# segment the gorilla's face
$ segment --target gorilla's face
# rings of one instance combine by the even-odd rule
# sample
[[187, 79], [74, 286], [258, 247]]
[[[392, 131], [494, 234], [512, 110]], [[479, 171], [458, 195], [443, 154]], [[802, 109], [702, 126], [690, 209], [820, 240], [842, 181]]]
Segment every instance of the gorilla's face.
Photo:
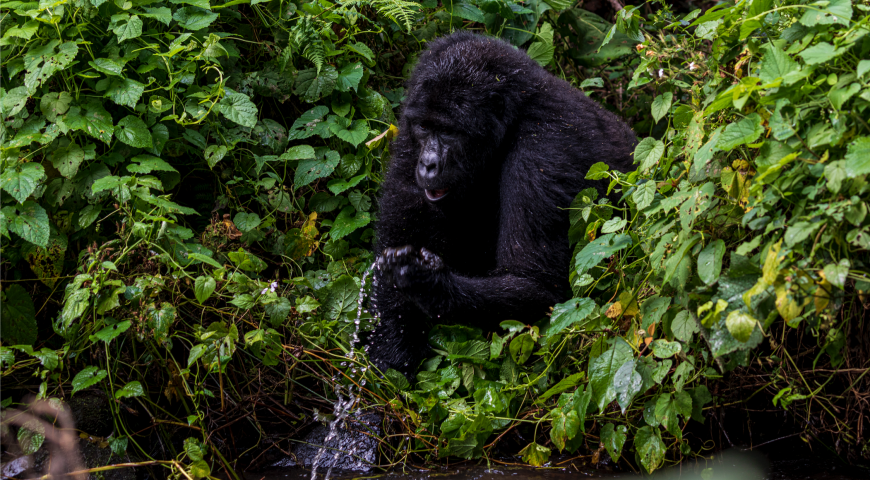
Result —
[[501, 116], [503, 104], [497, 95], [481, 95], [477, 92], [458, 91], [446, 92], [433, 90], [418, 95], [406, 106], [406, 118], [418, 155], [415, 173], [417, 184], [424, 190], [427, 201], [440, 202], [449, 197], [456, 198], [463, 196], [480, 177], [480, 173], [492, 159], [502, 140], [504, 128]]

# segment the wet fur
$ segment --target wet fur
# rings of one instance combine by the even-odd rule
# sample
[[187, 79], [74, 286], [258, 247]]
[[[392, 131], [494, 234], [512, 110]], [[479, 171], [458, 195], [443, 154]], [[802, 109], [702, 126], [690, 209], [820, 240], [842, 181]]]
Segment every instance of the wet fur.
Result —
[[[376, 253], [388, 252], [380, 263], [374, 299], [382, 324], [368, 340], [370, 358], [382, 371], [392, 367], [409, 376], [428, 353], [426, 333], [429, 324], [452, 322], [494, 330], [505, 318], [531, 322], [543, 317], [551, 306], [569, 298], [568, 270], [570, 259], [568, 206], [581, 189], [603, 185], [583, 179], [589, 167], [600, 160], [619, 170], [628, 171], [637, 137], [625, 123], [563, 80], [557, 79], [519, 50], [500, 40], [462, 32], [438, 39], [422, 55], [407, 85], [407, 97], [380, 200], [379, 220], [376, 227]], [[453, 174], [462, 178], [462, 185], [451, 192], [455, 197], [432, 204], [414, 178], [421, 147], [412, 139], [410, 118], [447, 122], [467, 133], [470, 139], [463, 150], [466, 159], [453, 166]]]

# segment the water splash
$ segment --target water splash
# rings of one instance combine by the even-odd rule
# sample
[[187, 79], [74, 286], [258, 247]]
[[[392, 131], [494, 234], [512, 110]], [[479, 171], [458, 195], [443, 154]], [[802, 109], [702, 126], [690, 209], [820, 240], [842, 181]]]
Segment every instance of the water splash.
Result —
[[[366, 384], [365, 375], [368, 367], [362, 366], [357, 369], [356, 365], [362, 359], [358, 357], [356, 346], [359, 341], [359, 334], [362, 321], [363, 307], [366, 295], [366, 285], [369, 275], [374, 271], [377, 260], [364, 272], [361, 280], [357, 313], [354, 323], [354, 331], [351, 337], [350, 348], [345, 357], [349, 360], [341, 363], [341, 367], [350, 366], [349, 378], [354, 379], [359, 373], [360, 377], [359, 386], [353, 382], [345, 387], [341, 385], [337, 376], [333, 377], [337, 399], [334, 405], [333, 418], [329, 423], [329, 430], [312, 464], [311, 480], [316, 480], [318, 467], [325, 453], [327, 444], [336, 436], [340, 426], [345, 429], [347, 428], [346, 419], [356, 401], [360, 396], [362, 387]], [[334, 466], [342, 453], [341, 449], [335, 451], [325, 476], [325, 480], [329, 479]], [[375, 294], [371, 294], [372, 321], [375, 326], [380, 323], [376, 310]], [[355, 443], [348, 454], [352, 457], [356, 456], [359, 445]], [[372, 281], [373, 288], [377, 283], [377, 276], [373, 274]], [[343, 394], [347, 395], [346, 400]]]

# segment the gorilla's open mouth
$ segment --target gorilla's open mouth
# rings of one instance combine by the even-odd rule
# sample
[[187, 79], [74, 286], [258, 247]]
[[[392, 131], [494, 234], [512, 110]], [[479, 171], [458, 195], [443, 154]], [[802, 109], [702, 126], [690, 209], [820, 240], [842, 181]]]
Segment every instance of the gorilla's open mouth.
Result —
[[426, 189], [425, 193], [427, 197], [430, 201], [436, 201], [440, 200], [445, 197], [448, 193], [449, 188], [445, 188], [441, 189], [436, 189], [432, 190]]

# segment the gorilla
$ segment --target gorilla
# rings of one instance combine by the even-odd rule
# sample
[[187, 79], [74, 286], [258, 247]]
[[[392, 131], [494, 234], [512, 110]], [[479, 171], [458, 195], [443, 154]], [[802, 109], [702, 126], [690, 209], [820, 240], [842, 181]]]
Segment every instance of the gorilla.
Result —
[[570, 203], [583, 188], [602, 186], [584, 179], [589, 166], [601, 161], [620, 171], [629, 171], [637, 139], [631, 128], [566, 82], [551, 75], [524, 52], [499, 39], [461, 32], [433, 41], [420, 58], [405, 88], [407, 93], [380, 198], [375, 247], [378, 256], [372, 302], [381, 324], [367, 339], [369, 358], [382, 371], [392, 368], [409, 376], [427, 354], [427, 323], [454, 323], [491, 329], [507, 318], [532, 322], [544, 317], [550, 306], [571, 298], [568, 278], [571, 249], [568, 239]]

